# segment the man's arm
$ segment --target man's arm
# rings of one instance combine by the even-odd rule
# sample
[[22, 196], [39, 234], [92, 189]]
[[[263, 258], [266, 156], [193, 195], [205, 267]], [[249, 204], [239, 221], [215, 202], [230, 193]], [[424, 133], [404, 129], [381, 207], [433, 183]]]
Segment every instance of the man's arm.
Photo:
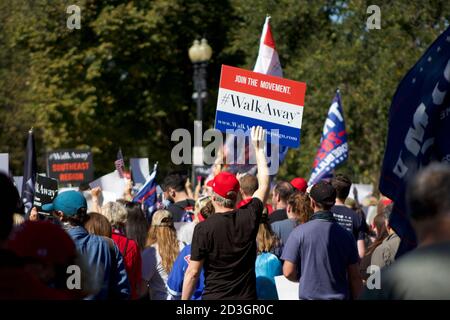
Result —
[[203, 266], [204, 260], [203, 258], [202, 260], [198, 261], [190, 260], [188, 267], [186, 271], [183, 283], [182, 296], [182, 300], [190, 300], [194, 292], [196, 286]]
[[256, 160], [257, 164], [257, 169], [258, 189], [254, 192], [253, 197], [260, 199], [264, 204], [266, 201], [268, 196], [269, 186], [269, 174], [267, 162], [266, 157], [264, 151], [265, 142], [265, 138], [264, 129], [259, 126], [257, 127], [252, 127], [251, 132], [251, 137], [252, 143], [255, 149]]
[[351, 295], [355, 300], [361, 295], [363, 288], [363, 284], [361, 276], [359, 270], [359, 265], [360, 264], [356, 263], [348, 266], [347, 269], [349, 282]]
[[283, 275], [289, 280], [294, 282], [298, 282], [297, 271], [297, 265], [289, 261], [285, 260], [283, 266]]

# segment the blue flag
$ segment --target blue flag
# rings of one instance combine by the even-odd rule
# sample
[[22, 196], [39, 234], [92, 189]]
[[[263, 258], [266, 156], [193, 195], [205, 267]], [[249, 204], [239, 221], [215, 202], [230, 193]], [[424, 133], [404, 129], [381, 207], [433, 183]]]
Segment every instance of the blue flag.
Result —
[[307, 185], [312, 185], [325, 178], [331, 177], [334, 169], [348, 158], [348, 151], [347, 136], [340, 94], [338, 89], [334, 98], [328, 112], [328, 115], [323, 128], [323, 133], [318, 151], [313, 164], [313, 168], [311, 176]]
[[34, 136], [33, 129], [30, 129], [27, 140], [26, 151], [24, 165], [23, 175], [22, 194], [21, 196], [26, 216], [28, 216], [33, 206], [35, 190], [35, 185], [37, 169], [36, 157]]
[[399, 85], [392, 101], [389, 116], [389, 129], [379, 187], [381, 192], [394, 201], [394, 206], [390, 221], [392, 227], [402, 240], [398, 255], [416, 246], [416, 237], [410, 223], [405, 202], [405, 192], [407, 183], [417, 172], [421, 168], [433, 161], [437, 161], [450, 163], [450, 69], [450, 29], [448, 27], [428, 49], [411, 70], [405, 76]]
[[152, 172], [144, 185], [134, 197], [132, 202], [137, 202], [143, 205], [147, 212], [151, 213], [156, 208], [157, 202], [157, 187], [156, 180], [157, 166], [157, 162], [154, 167]]

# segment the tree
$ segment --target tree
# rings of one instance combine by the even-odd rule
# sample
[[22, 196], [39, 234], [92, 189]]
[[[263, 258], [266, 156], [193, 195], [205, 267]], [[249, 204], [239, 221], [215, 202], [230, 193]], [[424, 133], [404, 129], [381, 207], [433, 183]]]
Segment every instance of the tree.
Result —
[[126, 156], [148, 156], [151, 162], [159, 161], [162, 173], [174, 168], [170, 161], [170, 150], [176, 143], [169, 140], [175, 128], [188, 128], [192, 133], [195, 106], [192, 100], [192, 66], [186, 53], [195, 38], [206, 37], [215, 51], [209, 67], [208, 83], [210, 98], [204, 109], [204, 130], [213, 125], [221, 64], [226, 64], [251, 69], [256, 61], [261, 30], [266, 14], [273, 16], [271, 22], [285, 77], [307, 83], [307, 87], [300, 150], [291, 149], [280, 170], [279, 179], [289, 179], [295, 176], [309, 177], [312, 163], [318, 146], [325, 117], [336, 88], [340, 87], [349, 138], [350, 158], [339, 170], [350, 174], [355, 181], [377, 183], [386, 139], [388, 107], [399, 81], [432, 42], [449, 24], [450, 2], [441, 0], [423, 2], [399, 1], [377, 1], [381, 11], [381, 30], [366, 30], [367, 8], [372, 2], [362, 0], [344, 1], [333, 0], [311, 1], [302, 0], [260, 1], [221, 0], [201, 3], [184, 0], [133, 1], [129, 0], [80, 0], [75, 2], [81, 9], [81, 29], [68, 30], [66, 8], [74, 2], [65, 0], [53, 1], [51, 7], [46, 0], [0, 1], [0, 135], [2, 152], [10, 152], [14, 173], [21, 174], [26, 131], [33, 125], [36, 133], [40, 170], [45, 166], [45, 150], [66, 147], [91, 147], [97, 175], [112, 171], [116, 152], [120, 146]]

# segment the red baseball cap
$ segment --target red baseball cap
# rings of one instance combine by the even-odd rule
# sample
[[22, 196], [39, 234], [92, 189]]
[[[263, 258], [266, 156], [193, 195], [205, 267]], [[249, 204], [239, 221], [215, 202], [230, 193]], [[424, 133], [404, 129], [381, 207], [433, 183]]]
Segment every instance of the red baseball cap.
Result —
[[235, 192], [236, 194], [239, 192], [240, 186], [239, 182], [235, 176], [235, 175], [229, 172], [221, 172], [214, 177], [211, 181], [206, 184], [212, 188], [214, 192], [222, 197], [229, 199], [236, 199], [232, 196], [228, 192]]
[[306, 192], [307, 188], [307, 182], [304, 178], [298, 177], [293, 179], [292, 179], [290, 183], [294, 188], [304, 193]]
[[17, 256], [25, 258], [32, 258], [46, 263], [63, 265], [70, 262], [70, 260], [76, 256], [76, 250], [74, 242], [66, 232], [59, 226], [48, 221], [26, 221], [13, 232], [8, 243], [8, 248], [14, 252]]

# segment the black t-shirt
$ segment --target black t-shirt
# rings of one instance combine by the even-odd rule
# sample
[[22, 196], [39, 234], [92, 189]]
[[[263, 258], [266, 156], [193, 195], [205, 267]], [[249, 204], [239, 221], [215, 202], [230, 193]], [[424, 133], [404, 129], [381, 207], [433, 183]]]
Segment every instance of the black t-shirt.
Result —
[[365, 240], [365, 234], [367, 230], [365, 222], [362, 217], [353, 210], [343, 205], [336, 205], [331, 208], [331, 212], [333, 213], [334, 217], [340, 225], [353, 234], [355, 240]]
[[256, 299], [256, 278], [255, 274], [256, 248], [256, 238], [262, 213], [264, 208], [263, 204], [258, 198], [254, 198], [245, 207], [224, 213], [213, 214], [207, 220], [196, 225], [193, 236], [190, 259], [196, 261], [204, 259], [205, 287], [202, 298], [204, 300], [233, 299], [249, 300]]
[[195, 201], [191, 199], [187, 199], [182, 201], [181, 201], [171, 204], [167, 207], [167, 210], [171, 212], [173, 216], [173, 220], [174, 222], [178, 222], [182, 221], [183, 216], [187, 210], [188, 211], [194, 212], [195, 202]]
[[270, 224], [271, 224], [277, 221], [281, 221], [287, 219], [288, 219], [287, 213], [286, 209], [279, 209], [274, 211], [269, 215], [268, 220]]

